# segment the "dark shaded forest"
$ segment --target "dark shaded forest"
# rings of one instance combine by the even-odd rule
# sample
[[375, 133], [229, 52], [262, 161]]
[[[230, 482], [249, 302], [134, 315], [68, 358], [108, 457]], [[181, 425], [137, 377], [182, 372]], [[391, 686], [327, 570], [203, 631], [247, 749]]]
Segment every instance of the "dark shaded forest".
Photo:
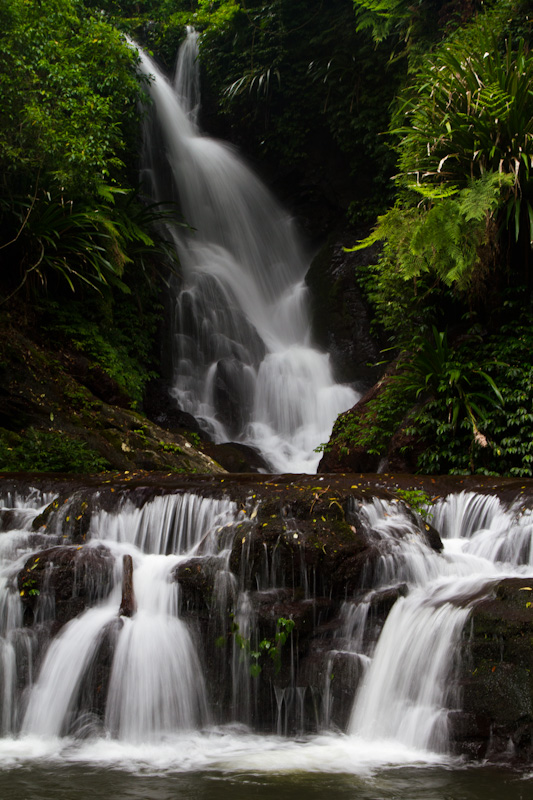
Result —
[[[427, 474], [468, 473], [533, 476], [533, 347], [531, 249], [533, 234], [533, 65], [529, 3], [519, 0], [416, 0], [276, 0], [260, 4], [242, 0], [50, 1], [45, 16], [39, 1], [5, 0], [0, 11], [3, 38], [0, 56], [0, 469], [87, 472], [108, 469], [211, 470], [210, 456], [223, 463], [194, 421], [157, 404], [169, 370], [161, 343], [168, 278], [181, 270], [158, 222], [186, 225], [178, 207], [151, 203], [139, 178], [140, 123], [147, 110], [146, 81], [136, 73], [136, 54], [124, 36], [141, 43], [170, 74], [188, 24], [200, 31], [204, 129], [236, 145], [289, 208], [316, 251], [331, 239], [345, 244], [380, 353], [379, 381], [355, 408], [338, 418], [320, 469], [374, 471], [380, 466]], [[190, 456], [199, 446], [207, 456]]]

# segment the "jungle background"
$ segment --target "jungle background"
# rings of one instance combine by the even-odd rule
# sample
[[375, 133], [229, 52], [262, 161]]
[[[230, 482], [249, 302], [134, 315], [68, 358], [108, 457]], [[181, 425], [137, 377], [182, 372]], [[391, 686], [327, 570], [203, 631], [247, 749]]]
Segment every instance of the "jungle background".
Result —
[[[162, 335], [165, 324], [165, 286], [179, 266], [157, 231], [157, 221], [171, 213], [176, 225], [187, 225], [177, 210], [150, 204], [139, 183], [140, 121], [146, 110], [146, 93], [124, 33], [149, 50], [170, 74], [187, 25], [200, 31], [204, 129], [235, 144], [298, 220], [317, 256], [307, 277], [311, 291], [323, 299], [315, 314], [315, 336], [319, 344], [356, 337], [358, 322], [344, 305], [346, 269], [342, 281], [327, 271], [333, 259], [342, 259], [369, 324], [371, 363], [349, 363], [351, 350], [337, 360], [340, 379], [360, 381], [369, 391], [356, 407], [339, 418], [320, 464], [323, 471], [388, 469], [427, 473], [533, 474], [533, 326], [531, 316], [531, 241], [533, 237], [533, 65], [529, 3], [519, 0], [276, 0], [259, 4], [249, 0], [122, 0], [51, 0], [45, 6], [36, 0], [5, 0], [1, 7], [0, 102], [0, 470], [88, 471], [150, 469], [206, 472], [217, 468], [210, 457], [229, 469], [246, 470], [237, 454], [219, 451], [206, 441], [195, 421], [171, 407], [164, 392], [169, 368]], [[330, 330], [342, 323], [343, 336]]]

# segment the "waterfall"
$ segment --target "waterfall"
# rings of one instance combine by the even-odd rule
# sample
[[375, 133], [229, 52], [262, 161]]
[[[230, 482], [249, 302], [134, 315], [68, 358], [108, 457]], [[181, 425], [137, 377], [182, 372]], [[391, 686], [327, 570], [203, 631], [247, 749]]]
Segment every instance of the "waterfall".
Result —
[[[443, 550], [427, 531], [427, 523], [396, 500], [348, 498], [346, 518], [363, 533], [368, 562], [350, 596], [337, 598], [334, 617], [328, 611], [335, 603], [313, 579], [308, 562], [317, 546], [313, 536], [306, 547], [302, 516], [261, 512], [261, 500], [251, 486], [237, 489], [238, 502], [220, 494], [223, 479], [210, 497], [192, 492], [102, 487], [57, 496], [36, 491], [6, 495], [0, 505], [0, 721], [4, 744], [20, 735], [20, 747], [34, 748], [34, 742], [66, 742], [55, 747], [100, 753], [112, 744], [119, 753], [145, 751], [157, 762], [161, 747], [173, 763], [196, 763], [190, 752], [217, 751], [216, 764], [222, 764], [234, 747], [242, 759], [249, 750], [272, 749], [272, 764], [308, 763], [331, 758], [346, 767], [346, 758], [397, 761], [443, 758], [450, 752], [449, 712], [461, 709], [459, 682], [461, 641], [473, 605], [504, 577], [527, 577], [533, 566], [533, 514], [524, 502], [505, 507], [494, 497], [464, 492], [439, 501], [427, 511], [442, 534]], [[286, 642], [279, 675], [265, 655], [282, 615], [294, 618], [297, 633]], [[274, 733], [299, 740], [283, 744], [264, 735]], [[79, 529], [80, 498], [90, 516]], [[330, 736], [341, 724], [348, 736]], [[262, 744], [254, 740], [253, 729], [263, 732]], [[289, 562], [284, 541], [293, 543]], [[261, 663], [261, 677], [249, 667]], [[324, 740], [316, 732], [330, 731]]]
[[145, 125], [143, 178], [155, 200], [178, 199], [185, 220], [194, 230], [171, 231], [183, 273], [173, 299], [172, 347], [174, 371], [172, 392], [180, 408], [194, 415], [216, 442], [239, 441], [260, 450], [273, 472], [315, 472], [319, 459], [313, 448], [328, 439], [336, 416], [353, 405], [359, 397], [352, 388], [334, 382], [328, 355], [312, 347], [307, 292], [303, 281], [308, 264], [292, 220], [231, 147], [203, 135], [197, 126], [199, 91], [197, 33], [190, 31], [180, 51], [173, 86], [144, 52], [139, 50], [141, 71], [151, 77], [149, 89], [155, 112]]
[[531, 510], [519, 505], [506, 510], [495, 497], [462, 492], [432, 506], [431, 519], [441, 534], [444, 546], [443, 555], [436, 556], [424, 551], [415, 537], [400, 545], [396, 537], [398, 510], [384, 509], [382, 501], [375, 500], [365, 509], [368, 518], [373, 520], [373, 531], [386, 545], [380, 559], [376, 582], [385, 584], [404, 579], [412, 589], [407, 596], [399, 598], [387, 618], [369, 668], [357, 694], [349, 726], [350, 733], [366, 740], [393, 740], [409, 747], [447, 753], [449, 746], [448, 715], [450, 710], [460, 708], [460, 696], [455, 679], [458, 649], [463, 629], [474, 600], [487, 592], [497, 577], [526, 574], [524, 570], [533, 565], [532, 533], [533, 525]]
[[[165, 734], [200, 728], [209, 718], [203, 672], [192, 631], [179, 614], [179, 586], [173, 573], [178, 565], [200, 551], [207, 558], [219, 558], [221, 567], [226, 566], [225, 532], [241, 519], [235, 504], [228, 500], [211, 500], [191, 494], [158, 496], [140, 506], [126, 499], [113, 512], [98, 507], [98, 494], [94, 497], [87, 544], [76, 545], [69, 541], [68, 529], [76, 496], [65, 503], [54, 503], [48, 532], [34, 533], [31, 526], [41, 509], [29, 498], [26, 507], [19, 499], [16, 508], [26, 512], [24, 530], [13, 529], [3, 534], [0, 604], [3, 614], [0, 675], [4, 682], [3, 731], [7, 733], [20, 729], [26, 735], [53, 737], [69, 735], [92, 736], [106, 732], [123, 741], [138, 743], [160, 740]], [[86, 558], [96, 553], [110, 560], [114, 577], [109, 585], [105, 580], [91, 589], [95, 601], [50, 637], [56, 622], [54, 606], [48, 615], [38, 611], [47, 600], [45, 593], [30, 588], [35, 582], [31, 574], [42, 556], [27, 558], [38, 539], [43, 552], [49, 553], [51, 571], [66, 555], [74, 561], [83, 550]], [[13, 574], [27, 564], [23, 586], [36, 593], [35, 623], [44, 618], [40, 641], [45, 651], [36, 681], [30, 672], [39, 655], [29, 632], [24, 633], [21, 600], [13, 585]], [[122, 613], [124, 555], [132, 559], [133, 612], [130, 618]], [[84, 575], [82, 569], [75, 570], [74, 595], [97, 581], [98, 573]], [[21, 696], [17, 688], [24, 670], [29, 669], [25, 690]]]

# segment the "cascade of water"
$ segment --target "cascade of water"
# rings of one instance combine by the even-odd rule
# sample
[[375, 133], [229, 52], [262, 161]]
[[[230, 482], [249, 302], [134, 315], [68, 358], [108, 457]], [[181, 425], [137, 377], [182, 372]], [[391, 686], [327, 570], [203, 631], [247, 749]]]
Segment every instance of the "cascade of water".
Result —
[[358, 396], [351, 388], [334, 383], [328, 356], [311, 347], [307, 294], [304, 284], [306, 261], [292, 222], [264, 186], [230, 147], [201, 135], [195, 123], [199, 101], [196, 34], [191, 30], [180, 52], [173, 88], [146, 54], [139, 50], [141, 71], [153, 77], [149, 87], [157, 118], [146, 122], [144, 177], [157, 201], [178, 197], [185, 219], [195, 230], [173, 234], [184, 276], [175, 299], [173, 341], [175, 372], [173, 392], [180, 407], [196, 416], [217, 441], [238, 440], [260, 449], [274, 471], [314, 472], [319, 459], [313, 448], [327, 439], [337, 414], [353, 405]]
[[[178, 585], [173, 572], [180, 563], [200, 553], [206, 558], [219, 558], [222, 569], [227, 568], [229, 529], [240, 517], [235, 504], [228, 500], [212, 500], [184, 494], [158, 496], [138, 507], [130, 501], [120, 502], [116, 512], [95, 508], [91, 516], [88, 541], [83, 547], [63, 544], [56, 551], [72, 550], [74, 559], [81, 550], [107, 553], [114, 561], [115, 579], [110, 586], [94, 587], [95, 605], [63, 626], [46, 651], [37, 681], [28, 683], [27, 705], [21, 728], [23, 733], [48, 737], [74, 733], [87, 735], [103, 728], [120, 740], [136, 743], [160, 739], [162, 735], [201, 726], [209, 718], [203, 672], [189, 628], [179, 616]], [[22, 619], [20, 596], [6, 587], [0, 598], [6, 607], [3, 617], [6, 643], [1, 655], [4, 694], [8, 694], [16, 679], [13, 649], [7, 635], [12, 631], [21, 631]], [[133, 616], [119, 616], [124, 555], [132, 559]], [[5, 702], [3, 709], [4, 731], [16, 730], [17, 713]], [[95, 688], [102, 658], [111, 659], [104, 685]], [[28, 556], [24, 549], [24, 555], [15, 562], [6, 561], [6, 581]], [[68, 502], [55, 511], [58, 518], [68, 520], [71, 513]], [[43, 597], [36, 602], [35, 623], [41, 616], [39, 610]], [[96, 704], [103, 712], [100, 717], [91, 710]], [[54, 615], [52, 606], [47, 615], [52, 623]], [[104, 693], [95, 700], [95, 691]]]
[[[214, 500], [184, 493], [151, 496], [133, 491], [128, 498], [114, 492], [115, 511], [96, 493], [86, 542], [82, 546], [65, 540], [53, 518], [67, 522], [80, 497], [52, 504], [45, 531], [32, 531], [32, 521], [42, 511], [35, 499], [7, 498], [2, 507], [8, 515], [10, 501], [23, 513], [25, 527], [6, 531], [0, 538], [0, 724], [3, 735], [102, 737], [132, 746], [158, 744], [186, 731], [197, 731], [213, 719], [265, 726], [260, 711], [272, 704], [271, 726], [280, 734], [339, 724], [350, 687], [360, 686], [348, 725], [352, 747], [410, 748], [409, 752], [448, 752], [448, 711], [461, 707], [456, 680], [460, 639], [472, 603], [504, 576], [523, 575], [531, 568], [531, 514], [523, 504], [506, 509], [493, 498], [466, 493], [440, 502], [432, 510], [432, 522], [445, 533], [443, 552], [401, 503], [378, 500], [353, 505], [370, 547], [374, 565], [355, 595], [344, 602], [335, 621], [329, 618], [309, 650], [302, 656], [303, 631], [314, 624], [302, 609], [311, 602], [309, 582], [297, 576], [307, 568], [296, 552], [290, 568], [282, 556], [281, 538], [267, 549], [259, 534], [264, 523], [251, 498], [243, 512], [229, 499]], [[293, 607], [301, 615], [299, 634], [285, 643], [279, 681], [265, 659], [260, 681], [249, 670], [261, 647], [258, 629], [271, 638], [277, 617], [265, 608], [289, 612], [296, 586], [302, 597]], [[54, 598], [54, 571], [67, 551], [73, 580], [72, 591], [87, 599], [66, 622], [55, 616], [62, 601], [47, 605], [46, 580]], [[39, 596], [33, 604], [33, 628], [27, 628], [15, 574], [32, 576], [32, 566], [44, 562]], [[206, 604], [196, 617], [179, 597], [193, 572], [209, 585]], [[197, 649], [200, 640], [212, 642], [205, 652], [216, 664], [208, 667], [222, 688], [205, 685], [203, 660]], [[296, 520], [286, 519], [284, 535], [301, 537]], [[123, 602], [130, 573], [134, 603]], [[110, 568], [94, 571], [101, 558]], [[241, 575], [233, 557], [239, 551]], [[222, 645], [212, 649], [222, 631]], [[209, 697], [224, 707], [209, 706]], [[257, 565], [253, 574], [247, 557]]]
[[44, 545], [45, 538], [32, 531], [32, 522], [55, 496], [32, 489], [28, 494], [9, 493], [0, 498], [0, 517], [2, 534], [0, 540], [0, 692], [2, 705], [0, 711], [0, 731], [6, 735], [17, 729], [20, 722], [21, 709], [20, 702], [20, 685], [31, 686], [33, 679], [33, 664], [35, 656], [36, 640], [34, 632], [23, 627], [23, 611], [21, 599], [12, 579], [14, 573], [20, 569], [28, 556], [38, 544]]
[[201, 668], [191, 636], [184, 622], [178, 618], [178, 588], [176, 583], [170, 581], [170, 572], [178, 559], [161, 556], [147, 556], [134, 573], [137, 611], [133, 618], [124, 620], [124, 625], [119, 634], [110, 681], [106, 711], [106, 727], [120, 739], [140, 743], [179, 730], [196, 728], [207, 719], [206, 693]]
[[119, 514], [102, 510], [92, 515], [90, 533], [92, 539], [100, 539], [109, 542], [128, 543], [146, 553], [159, 554], [193, 554], [200, 548], [204, 554], [218, 552], [221, 548], [221, 529], [234, 522], [237, 515], [237, 506], [231, 501], [206, 499], [193, 494], [159, 496], [139, 508], [128, 500], [122, 507]]
[[[432, 523], [442, 533], [444, 549], [441, 554], [424, 549], [412, 534], [408, 536], [409, 521], [399, 525], [397, 509], [376, 499], [363, 510], [368, 520], [370, 535], [376, 537], [383, 554], [374, 576], [377, 585], [401, 579], [411, 587], [408, 596], [398, 599], [387, 618], [372, 661], [356, 698], [349, 728], [352, 734], [372, 740], [391, 739], [410, 746], [444, 753], [448, 747], [447, 717], [449, 709], [459, 708], [459, 696], [454, 683], [454, 672], [459, 641], [472, 604], [497, 579], [511, 575], [523, 574], [524, 565], [530, 565], [532, 526], [531, 513], [520, 505], [504, 510], [497, 498], [468, 493], [451, 496], [431, 509]], [[397, 536], [403, 526], [403, 536]]]
[[435, 525], [444, 531], [442, 535], [456, 541], [449, 544], [465, 553], [480, 557], [492, 562], [502, 562], [512, 566], [533, 565], [533, 511], [517, 501], [509, 510], [503, 508], [497, 497], [481, 496], [471, 492], [463, 492], [449, 497], [435, 510]]

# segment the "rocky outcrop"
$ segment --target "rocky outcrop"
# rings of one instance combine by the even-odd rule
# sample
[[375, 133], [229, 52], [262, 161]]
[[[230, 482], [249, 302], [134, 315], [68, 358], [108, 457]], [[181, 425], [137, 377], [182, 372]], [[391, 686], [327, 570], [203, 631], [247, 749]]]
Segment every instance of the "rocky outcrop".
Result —
[[341, 230], [332, 235], [313, 261], [305, 278], [311, 295], [312, 329], [316, 344], [329, 353], [336, 379], [340, 382], [354, 382], [364, 388], [375, 382], [381, 371], [379, 367], [374, 366], [380, 359], [380, 341], [371, 331], [371, 313], [358, 282], [358, 270], [376, 260], [378, 254], [375, 246], [353, 253], [345, 253], [345, 248], [352, 246], [366, 235], [367, 231]]
[[114, 560], [105, 546], [99, 545], [87, 547], [68, 545], [60, 545], [39, 551], [28, 559], [17, 577], [17, 583], [24, 610], [25, 625], [42, 624], [49, 624], [53, 636], [64, 625], [100, 599], [108, 594], [113, 584]]
[[491, 588], [489, 596], [478, 602], [473, 609], [470, 621], [465, 627], [460, 682], [462, 689], [462, 711], [453, 718], [453, 734], [457, 751], [479, 758], [528, 761], [533, 757], [533, 576], [501, 580]]
[[[61, 353], [49, 349], [43, 341], [33, 341], [27, 333], [13, 326], [1, 324], [0, 329], [0, 442], [0, 455], [20, 449], [19, 464], [24, 459], [25, 469], [32, 469], [32, 452], [36, 469], [57, 471], [86, 472], [109, 470], [158, 470], [170, 472], [222, 473], [224, 469], [213, 459], [201, 451], [201, 441], [194, 429], [194, 420], [184, 415], [174, 418], [180, 425], [162, 427], [131, 407], [131, 402], [117, 384], [99, 367], [84, 357], [67, 352]], [[70, 450], [79, 454], [77, 460], [72, 461]], [[167, 422], [162, 411], [161, 423]]]
[[375, 420], [375, 412], [372, 408], [372, 403], [383, 393], [391, 378], [395, 367], [389, 367], [385, 373], [359, 400], [354, 407], [339, 415], [328, 443], [325, 448], [317, 470], [319, 473], [344, 472], [377, 472], [384, 456], [377, 451], [374, 442], [373, 453], [368, 445], [354, 445], [351, 440], [350, 429], [354, 423], [360, 428], [371, 428]]

